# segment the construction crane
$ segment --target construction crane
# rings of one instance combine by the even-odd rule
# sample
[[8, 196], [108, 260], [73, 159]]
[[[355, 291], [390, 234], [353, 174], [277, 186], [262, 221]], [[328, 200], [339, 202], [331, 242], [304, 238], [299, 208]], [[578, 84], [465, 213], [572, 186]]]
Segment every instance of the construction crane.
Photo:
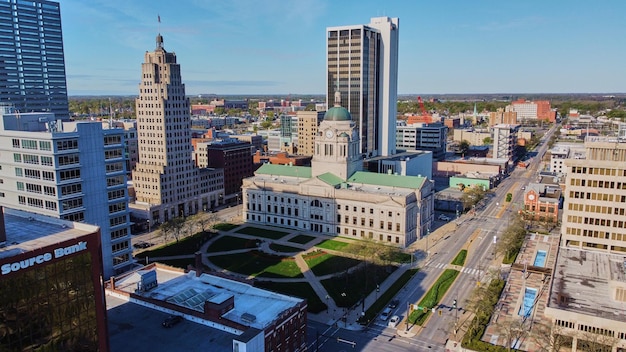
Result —
[[408, 118], [407, 124], [420, 123], [432, 123], [432, 115], [428, 114], [424, 106], [423, 100], [422, 100], [421, 96], [417, 96], [417, 100], [420, 108], [421, 114], [420, 116], [413, 115]]

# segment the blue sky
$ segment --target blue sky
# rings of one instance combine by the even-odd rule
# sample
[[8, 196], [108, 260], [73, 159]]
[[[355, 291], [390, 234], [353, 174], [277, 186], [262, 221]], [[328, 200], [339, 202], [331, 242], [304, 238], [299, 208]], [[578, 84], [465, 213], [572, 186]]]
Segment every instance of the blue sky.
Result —
[[325, 66], [325, 27], [369, 23], [371, 17], [385, 16], [400, 17], [399, 69], [398, 90], [400, 94], [500, 93], [549, 93], [626, 92], [626, 21], [626, 0], [581, 1], [577, 0], [492, 0], [404, 0], [233, 0], [219, 1], [197, 0], [60, 0], [69, 95], [137, 95], [144, 52], [155, 49], [155, 37], [160, 29], [166, 50], [176, 52], [188, 94], [324, 94]]

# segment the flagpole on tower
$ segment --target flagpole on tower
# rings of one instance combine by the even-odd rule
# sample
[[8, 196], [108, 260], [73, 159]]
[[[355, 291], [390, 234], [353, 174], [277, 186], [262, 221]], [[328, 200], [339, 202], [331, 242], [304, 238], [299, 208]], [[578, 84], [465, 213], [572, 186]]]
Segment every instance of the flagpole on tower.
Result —
[[160, 33], [160, 29], [161, 21], [160, 15], [158, 15], [158, 33]]

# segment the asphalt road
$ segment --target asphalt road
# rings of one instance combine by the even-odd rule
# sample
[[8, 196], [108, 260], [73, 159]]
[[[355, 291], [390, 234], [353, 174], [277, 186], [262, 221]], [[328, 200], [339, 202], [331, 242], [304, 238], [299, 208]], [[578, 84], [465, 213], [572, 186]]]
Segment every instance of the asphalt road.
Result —
[[[524, 192], [521, 188], [534, 180], [540, 170], [541, 160], [547, 149], [547, 142], [558, 126], [554, 125], [544, 136], [535, 156], [534, 161], [528, 169], [515, 169], [494, 191], [494, 196], [489, 198], [482, 208], [477, 209], [475, 217], [466, 214], [461, 220], [452, 240], [448, 239], [445, 245], [445, 250], [439, 251], [427, 265], [420, 270], [428, 276], [438, 276], [443, 269], [435, 270], [438, 266], [431, 264], [436, 263], [444, 264], [450, 263], [464, 245], [468, 244], [468, 255], [464, 268], [448, 291], [442, 302], [442, 316], [432, 315], [418, 335], [417, 338], [443, 345], [449, 337], [454, 338], [455, 321], [459, 326], [467, 316], [463, 308], [477, 282], [484, 279], [490, 271], [497, 273], [501, 270], [500, 262], [494, 260], [494, 237], [498, 240], [502, 231], [508, 226], [510, 218], [523, 207], [523, 196]], [[505, 202], [506, 193], [513, 193], [511, 202]], [[458, 308], [453, 310], [453, 302], [456, 298]], [[472, 242], [468, 242], [474, 234]]]

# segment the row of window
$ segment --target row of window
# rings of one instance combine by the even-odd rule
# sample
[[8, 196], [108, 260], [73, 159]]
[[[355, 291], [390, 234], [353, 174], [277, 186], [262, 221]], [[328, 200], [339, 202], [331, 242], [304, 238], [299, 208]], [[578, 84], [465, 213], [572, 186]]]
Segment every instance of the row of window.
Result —
[[610, 226], [619, 228], [623, 228], [625, 222], [621, 220], [602, 219], [571, 215], [567, 215], [568, 222], [573, 223], [587, 224], [591, 225], [602, 226]]
[[613, 169], [607, 168], [591, 167], [587, 167], [573, 166], [571, 173], [574, 174], [588, 174], [612, 176], [622, 176], [622, 177], [626, 176], [626, 169]]
[[608, 214], [621, 215], [625, 215], [626, 209], [622, 208], [606, 206], [594, 205], [590, 205], [575, 203], [571, 203], [567, 206], [569, 210], [590, 212], [597, 213]]
[[593, 192], [571, 191], [569, 193], [570, 198], [577, 199], [598, 200], [603, 201], [607, 201], [611, 202], [616, 201], [626, 203], [626, 195], [618, 195], [602, 193]]
[[626, 190], [626, 182], [605, 181], [599, 180], [588, 180], [582, 179], [572, 178], [570, 182], [571, 185], [576, 186], [591, 187], [598, 188], [619, 189]]
[[35, 140], [22, 139], [22, 140], [15, 138], [13, 139], [12, 140], [12, 144], [14, 148], [20, 148], [20, 144], [22, 149], [32, 149], [37, 150], [39, 144], [39, 149], [41, 150], [50, 151], [51, 149], [51, 142], [49, 141], [39, 141], [39, 143]]

